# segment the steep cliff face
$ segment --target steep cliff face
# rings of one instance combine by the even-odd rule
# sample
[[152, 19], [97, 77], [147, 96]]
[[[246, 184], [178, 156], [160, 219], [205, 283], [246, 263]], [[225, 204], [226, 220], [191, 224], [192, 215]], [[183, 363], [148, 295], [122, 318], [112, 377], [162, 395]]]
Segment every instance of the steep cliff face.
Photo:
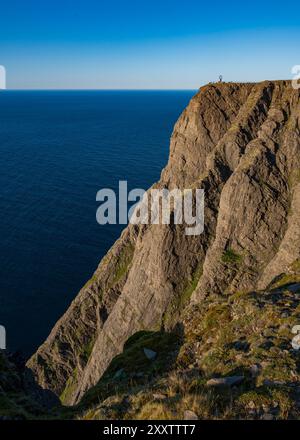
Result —
[[201, 188], [205, 190], [205, 225], [203, 235], [187, 237], [184, 225], [129, 225], [102, 261], [91, 279], [82, 289], [65, 314], [58, 322], [47, 339], [28, 363], [39, 385], [54, 392], [66, 404], [73, 404], [79, 401], [90, 388], [97, 383], [115, 356], [121, 352], [127, 339], [140, 330], [170, 330], [186, 319], [187, 305], [200, 307], [209, 298], [223, 298], [238, 290], [264, 289], [276, 277], [289, 271], [292, 263], [300, 258], [300, 230], [299, 226], [300, 190], [300, 94], [288, 81], [267, 81], [257, 84], [242, 84], [224, 83], [206, 85], [196, 94], [175, 125], [171, 140], [169, 161], [155, 188]]

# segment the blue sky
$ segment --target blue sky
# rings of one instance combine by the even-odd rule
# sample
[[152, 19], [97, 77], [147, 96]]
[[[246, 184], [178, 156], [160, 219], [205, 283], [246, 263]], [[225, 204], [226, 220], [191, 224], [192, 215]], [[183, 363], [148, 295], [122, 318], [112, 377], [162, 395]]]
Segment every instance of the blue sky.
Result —
[[226, 81], [253, 81], [271, 79], [291, 78], [291, 67], [300, 63], [300, 26], [299, 22], [300, 2], [253, 1], [249, 2], [227, 1], [163, 0], [123, 0], [72, 0], [10, 0], [1, 4], [0, 27], [0, 65], [7, 67], [7, 88], [49, 88], [160, 89], [195, 89], [207, 82], [216, 80], [221, 73]]

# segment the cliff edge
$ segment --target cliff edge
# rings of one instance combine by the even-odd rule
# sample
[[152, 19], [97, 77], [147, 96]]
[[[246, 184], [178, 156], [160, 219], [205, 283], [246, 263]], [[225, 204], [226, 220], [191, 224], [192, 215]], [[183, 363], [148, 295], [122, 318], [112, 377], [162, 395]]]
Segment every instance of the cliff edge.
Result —
[[[183, 334], [191, 332], [191, 322], [208, 308], [207, 304], [219, 304], [230, 300], [238, 292], [263, 291], [267, 299], [269, 286], [281, 277], [291, 275], [294, 282], [298, 281], [297, 263], [300, 257], [300, 91], [293, 89], [290, 81], [266, 81], [259, 83], [219, 83], [206, 85], [194, 96], [176, 123], [171, 137], [169, 161], [154, 188], [202, 188], [205, 192], [205, 219], [204, 232], [198, 236], [187, 236], [183, 225], [129, 225], [100, 263], [93, 276], [81, 290], [66, 312], [54, 327], [48, 338], [27, 363], [39, 386], [56, 394], [66, 406], [79, 403], [87, 391], [97, 384], [115, 357], [121, 353], [128, 338], [140, 331], [171, 332], [180, 327]], [[203, 334], [197, 344], [205, 344]], [[220, 313], [224, 313], [223, 304]]]

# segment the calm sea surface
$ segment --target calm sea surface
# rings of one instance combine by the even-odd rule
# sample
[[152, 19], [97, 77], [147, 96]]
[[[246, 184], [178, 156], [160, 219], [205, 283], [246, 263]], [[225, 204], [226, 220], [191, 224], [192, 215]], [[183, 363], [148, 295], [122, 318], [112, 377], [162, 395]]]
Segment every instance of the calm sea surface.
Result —
[[9, 350], [21, 349], [25, 355], [29, 356], [47, 336], [53, 325], [66, 309], [84, 283], [89, 279], [102, 257], [118, 237], [124, 225], [98, 226], [95, 215], [98, 204], [95, 199], [97, 191], [102, 188], [118, 188], [118, 180], [127, 180], [129, 190], [136, 187], [146, 189], [155, 181], [159, 179], [161, 170], [168, 160], [169, 140], [174, 124], [194, 93], [193, 91], [6, 91], [0, 93], [0, 233], [1, 243], [0, 266], [0, 324], [6, 326]]

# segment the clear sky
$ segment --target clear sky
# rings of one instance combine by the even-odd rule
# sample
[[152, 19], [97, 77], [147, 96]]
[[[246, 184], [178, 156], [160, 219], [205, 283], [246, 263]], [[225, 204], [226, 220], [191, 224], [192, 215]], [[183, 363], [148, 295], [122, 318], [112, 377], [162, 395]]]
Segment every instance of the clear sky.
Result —
[[45, 88], [154, 89], [194, 89], [207, 82], [216, 80], [221, 73], [226, 81], [249, 81], [290, 78], [292, 65], [300, 64], [300, 2], [247, 1], [144, 0], [8, 0], [1, 2], [0, 21], [0, 64], [7, 68], [7, 88]]

